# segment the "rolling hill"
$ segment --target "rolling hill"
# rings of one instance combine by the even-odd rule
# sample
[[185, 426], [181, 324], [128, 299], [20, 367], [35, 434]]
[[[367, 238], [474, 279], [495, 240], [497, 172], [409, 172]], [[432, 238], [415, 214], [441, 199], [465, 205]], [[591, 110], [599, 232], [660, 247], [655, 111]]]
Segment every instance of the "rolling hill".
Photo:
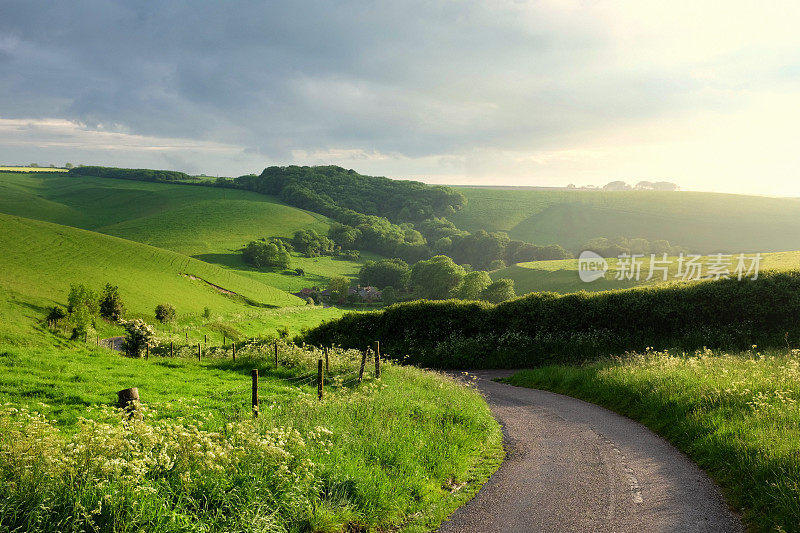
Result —
[[577, 190], [476, 188], [458, 187], [468, 198], [468, 205], [448, 218], [459, 227], [466, 230], [506, 231], [513, 238], [539, 244], [559, 244], [575, 252], [591, 238], [624, 236], [629, 238], [642, 237], [649, 240], [664, 239], [698, 253], [787, 251], [800, 248], [800, 202], [796, 199], [697, 192], [624, 191], [614, 192]]
[[285, 292], [229, 270], [173, 252], [103, 234], [0, 213], [0, 314], [0, 333], [28, 327], [45, 315], [47, 306], [65, 303], [70, 283], [84, 283], [98, 290], [106, 281], [119, 286], [121, 295], [130, 313], [151, 316], [156, 304], [168, 302], [182, 313], [201, 313], [206, 306], [218, 313], [240, 313], [258, 308], [303, 305], [301, 300]]
[[323, 285], [333, 275], [356, 276], [360, 263], [335, 260], [329, 257], [309, 258], [295, 256], [292, 267], [304, 268], [305, 277], [288, 276], [275, 272], [257, 272], [244, 265], [237, 250], [252, 239], [275, 236], [290, 237], [297, 230], [308, 228], [326, 234], [329, 224], [327, 217], [286, 205], [276, 198], [253, 192], [222, 188], [64, 175], [43, 175], [0, 173], [0, 212], [91, 230], [170, 250], [234, 270], [249, 278], [284, 290], [295, 291], [310, 285]]

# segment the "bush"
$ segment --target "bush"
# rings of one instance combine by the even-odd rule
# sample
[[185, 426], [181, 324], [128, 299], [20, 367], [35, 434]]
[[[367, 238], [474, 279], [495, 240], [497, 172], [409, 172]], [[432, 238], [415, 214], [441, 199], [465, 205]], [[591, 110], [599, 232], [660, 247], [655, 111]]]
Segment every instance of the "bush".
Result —
[[359, 348], [366, 337], [380, 339], [388, 354], [408, 355], [408, 362], [434, 367], [511, 368], [553, 363], [575, 363], [647, 348], [689, 350], [703, 349], [744, 350], [755, 344], [765, 348], [786, 346], [786, 341], [800, 343], [800, 271], [780, 273], [762, 273], [757, 280], [728, 279], [593, 293], [556, 294], [552, 293], [535, 293], [497, 305], [452, 300], [435, 302], [425, 300], [395, 305], [380, 312], [351, 313], [309, 331], [302, 340], [312, 344]]
[[286, 269], [290, 267], [291, 263], [291, 256], [285, 243], [279, 240], [274, 240], [271, 242], [259, 241], [258, 240], [249, 242], [242, 251], [242, 257], [245, 263], [260, 269], [267, 268], [279, 268]]
[[51, 307], [46, 319], [49, 322], [56, 322], [63, 319], [67, 317], [67, 311], [62, 307], [57, 305]]
[[151, 348], [157, 345], [155, 336], [155, 332], [152, 327], [140, 319], [136, 319], [122, 324], [126, 331], [126, 335], [123, 344], [123, 350], [128, 356], [135, 357], [140, 357], [147, 347]]
[[159, 321], [163, 323], [169, 323], [174, 321], [176, 317], [176, 309], [172, 305], [168, 304], [159, 304], [155, 309], [155, 318]]
[[104, 288], [100, 299], [99, 306], [100, 315], [105, 318], [110, 320], [117, 321], [121, 320], [125, 312], [124, 305], [119, 294], [118, 287], [107, 283]]
[[204, 307], [203, 313], [203, 317], [207, 319], [211, 318], [211, 312], [210, 308], [206, 307]]

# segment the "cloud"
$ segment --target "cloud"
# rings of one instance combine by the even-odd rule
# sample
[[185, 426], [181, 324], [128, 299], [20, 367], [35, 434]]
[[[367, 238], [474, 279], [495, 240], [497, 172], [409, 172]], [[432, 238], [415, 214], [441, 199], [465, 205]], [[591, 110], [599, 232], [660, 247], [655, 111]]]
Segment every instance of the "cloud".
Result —
[[702, 175], [685, 166], [664, 165], [665, 157], [627, 167], [597, 154], [631, 154], [640, 141], [625, 132], [641, 132], [674, 159], [687, 158], [691, 148], [669, 140], [676, 135], [690, 135], [710, 112], [736, 126], [736, 117], [750, 116], [768, 94], [795, 95], [800, 81], [797, 26], [800, 18], [795, 2], [689, 2], [490, 1], [373, 3], [364, 1], [267, 3], [252, 1], [213, 3], [170, 1], [154, 3], [126, 1], [47, 2], [4, 0], [0, 28], [0, 118], [43, 122], [25, 137], [0, 139], [0, 156], [7, 160], [24, 142], [29, 154], [38, 141], [41, 150], [67, 150], [58, 127], [44, 125], [55, 119], [81, 126], [70, 134], [85, 155], [108, 161], [111, 150], [119, 157], [130, 140], [129, 161], [151, 141], [157, 152], [184, 153], [183, 160], [231, 176], [272, 163], [337, 162], [386, 175], [475, 180], [605, 179], [624, 168], [647, 175], [681, 171], [676, 181], [704, 183]]

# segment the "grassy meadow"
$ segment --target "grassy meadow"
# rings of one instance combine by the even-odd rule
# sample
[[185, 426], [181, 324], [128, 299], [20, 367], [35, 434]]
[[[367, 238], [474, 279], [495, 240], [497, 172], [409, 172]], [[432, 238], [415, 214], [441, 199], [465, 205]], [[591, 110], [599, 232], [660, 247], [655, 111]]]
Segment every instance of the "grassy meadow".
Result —
[[343, 261], [328, 257], [308, 258], [294, 254], [292, 268], [302, 268], [306, 273], [302, 278], [278, 272], [259, 272], [243, 263], [238, 250], [251, 240], [272, 237], [291, 237], [296, 230], [309, 229], [326, 234], [330, 223], [324, 216], [285, 205], [275, 198], [251, 192], [222, 188], [101, 178], [50, 175], [0, 174], [0, 212], [94, 231], [166, 249], [245, 274], [250, 278], [286, 291], [297, 291], [307, 286], [325, 285], [330, 277], [341, 275], [354, 278], [363, 262]]
[[[316, 362], [321, 353], [281, 344], [279, 368], [275, 368], [270, 345], [241, 346], [235, 363], [228, 352], [217, 350], [199, 362], [191, 358], [126, 358], [106, 350], [75, 347], [58, 349], [13, 347], [0, 352], [0, 529], [14, 531], [340, 531], [428, 531], [473, 494], [499, 463], [502, 455], [500, 430], [478, 392], [441, 375], [385, 363], [378, 381], [369, 369], [362, 385], [354, 381], [361, 353], [332, 350], [324, 402], [316, 398]], [[125, 422], [114, 408], [117, 390], [138, 386], [144, 411], [143, 418]], [[253, 421], [250, 405], [251, 368], [259, 368], [260, 416]]]
[[716, 354], [709, 351], [686, 354], [656, 353], [632, 354], [582, 366], [550, 366], [518, 373], [506, 381], [514, 385], [549, 390], [599, 404], [643, 423], [681, 449], [719, 483], [733, 508], [743, 510], [744, 519], [754, 531], [793, 532], [800, 530], [800, 354], [797, 348], [763, 354], [755, 346], [750, 352], [733, 354]]
[[[615, 279], [619, 273], [618, 258], [607, 258], [609, 269], [604, 278], [587, 283], [581, 281], [578, 274], [578, 259], [527, 262], [515, 264], [489, 273], [493, 280], [508, 278], [513, 280], [516, 293], [520, 295], [536, 292], [548, 291], [564, 294], [585, 290], [591, 292], [620, 289], [664, 283], [663, 276], [659, 271], [654, 272], [653, 280], [647, 280], [650, 264], [650, 256], [641, 258], [641, 279]], [[759, 272], [796, 270], [800, 268], [800, 251], [763, 253]], [[668, 278], [666, 282], [677, 282], [678, 257], [668, 257]], [[704, 266], [703, 273], [707, 272], [707, 267], [714, 259], [709, 256], [704, 256], [699, 260]], [[732, 272], [735, 268], [738, 256], [732, 258]], [[750, 265], [751, 255], [747, 255], [746, 267]]]
[[[216, 317], [233, 315], [244, 321], [260, 316], [269, 316], [265, 308], [294, 307], [304, 305], [303, 301], [285, 292], [229, 270], [169, 251], [88, 231], [12, 216], [0, 214], [0, 246], [5, 251], [0, 257], [0, 337], [26, 339], [46, 314], [49, 305], [65, 305], [70, 283], [84, 283], [98, 290], [107, 282], [117, 285], [130, 315], [147, 317], [152, 321], [153, 308], [160, 303], [171, 303], [181, 315], [198, 316], [208, 307]], [[235, 294], [225, 293], [209, 284], [213, 284]]]
[[594, 237], [641, 237], [649, 240], [664, 239], [698, 253], [732, 252], [737, 253], [785, 251], [798, 248], [795, 236], [800, 234], [800, 202], [796, 199], [699, 192], [620, 191], [614, 192], [578, 190], [475, 188], [457, 187], [468, 199], [467, 207], [449, 217], [458, 227], [468, 230], [507, 231], [511, 237], [541, 245], [558, 244], [574, 251]]

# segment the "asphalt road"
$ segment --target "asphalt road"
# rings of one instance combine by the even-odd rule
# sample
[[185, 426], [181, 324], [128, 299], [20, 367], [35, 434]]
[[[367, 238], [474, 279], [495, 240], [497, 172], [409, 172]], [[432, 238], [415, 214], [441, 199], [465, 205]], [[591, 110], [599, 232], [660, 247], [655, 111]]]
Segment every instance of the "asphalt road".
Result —
[[507, 451], [506, 461], [471, 501], [456, 511], [440, 529], [442, 533], [538, 532], [740, 532], [744, 530], [739, 518], [728, 509], [717, 486], [691, 461], [664, 440], [640, 424], [603, 408], [567, 396], [492, 382], [493, 378], [511, 375], [508, 371], [475, 371], [479, 388], [485, 395], [494, 415], [503, 424]]

